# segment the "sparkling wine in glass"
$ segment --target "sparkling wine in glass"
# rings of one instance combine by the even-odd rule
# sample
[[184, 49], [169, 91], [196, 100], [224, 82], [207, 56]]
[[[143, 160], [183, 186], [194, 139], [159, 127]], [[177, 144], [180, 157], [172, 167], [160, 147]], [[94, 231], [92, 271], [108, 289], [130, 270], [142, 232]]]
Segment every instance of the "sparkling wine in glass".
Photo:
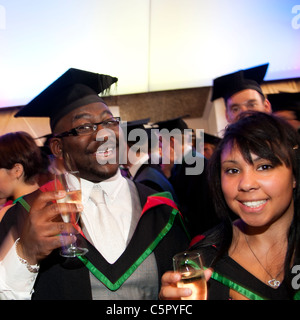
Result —
[[177, 283], [177, 287], [182, 288], [190, 288], [192, 291], [192, 295], [185, 297], [181, 297], [181, 300], [207, 300], [207, 284], [205, 279], [203, 267], [200, 254], [197, 252], [184, 252], [177, 254], [173, 257], [173, 263], [174, 271], [181, 273], [181, 280]]
[[[56, 201], [59, 203], [81, 203], [81, 184], [79, 175], [79, 171], [61, 171], [55, 174], [55, 187], [56, 191], [62, 190], [66, 192], [66, 196], [63, 198]], [[86, 254], [89, 250], [86, 248], [81, 248], [77, 246], [76, 242], [69, 245], [62, 245], [61, 255], [65, 257], [74, 257]], [[75, 226], [78, 222], [80, 217], [80, 212], [69, 212], [67, 213], [61, 213], [62, 220], [66, 223], [71, 223]], [[70, 233], [69, 236], [73, 236]], [[63, 239], [64, 234], [61, 238]]]

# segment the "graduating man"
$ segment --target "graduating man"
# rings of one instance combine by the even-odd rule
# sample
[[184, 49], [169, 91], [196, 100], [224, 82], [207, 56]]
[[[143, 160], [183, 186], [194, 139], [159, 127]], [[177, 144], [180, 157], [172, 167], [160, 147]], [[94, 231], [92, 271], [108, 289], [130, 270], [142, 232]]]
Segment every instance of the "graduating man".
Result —
[[[189, 231], [192, 237], [199, 235], [211, 228], [220, 222], [214, 210], [212, 199], [209, 192], [206, 174], [205, 170], [207, 162], [203, 155], [197, 152], [192, 146], [192, 135], [182, 117], [157, 122], [162, 140], [162, 166], [167, 168], [166, 172], [169, 180], [173, 186], [178, 199], [179, 207], [182, 213]], [[171, 133], [171, 135], [163, 134], [164, 129]], [[170, 148], [165, 147], [170, 143]]]
[[[72, 158], [80, 173], [82, 188], [82, 205], [70, 204], [66, 205], [55, 202], [66, 195], [53, 191], [41, 192], [40, 190], [21, 199], [4, 217], [0, 225], [0, 242], [4, 243], [7, 234], [12, 233], [15, 241], [0, 263], [0, 299], [108, 299], [157, 299], [162, 273], [172, 267], [172, 256], [187, 247], [189, 240], [181, 223], [180, 214], [168, 193], [153, 195], [153, 190], [122, 177], [119, 169], [118, 156], [122, 136], [118, 121], [98, 94], [108, 89], [118, 79], [108, 76], [75, 69], [69, 69], [27, 105], [17, 113], [17, 117], [49, 117], [53, 136], [50, 143], [52, 153], [59, 159]], [[81, 233], [74, 236], [64, 237], [67, 245], [77, 240], [89, 250], [84, 256], [69, 258], [60, 257], [61, 234], [73, 231], [75, 227]], [[79, 227], [62, 221], [59, 214], [71, 211], [82, 211]], [[101, 197], [105, 206], [99, 211], [97, 202]]]
[[204, 133], [204, 141], [203, 145], [204, 153], [203, 151], [204, 156], [206, 159], [210, 159], [214, 151], [221, 140], [222, 139], [218, 137], [207, 133]]
[[[158, 161], [153, 161], [152, 145], [152, 140], [155, 139], [154, 144], [157, 144], [157, 149], [158, 151], [159, 139], [152, 130], [152, 126], [146, 127], [150, 119], [148, 118], [127, 122], [127, 126], [121, 125], [127, 138], [127, 164], [125, 167], [128, 174], [127, 176], [132, 180], [143, 184], [159, 192], [164, 191], [170, 192], [175, 202], [177, 202], [177, 197], [173, 187], [164, 174]], [[158, 156], [156, 160], [159, 160]], [[158, 163], [151, 163], [156, 162]]]
[[268, 68], [269, 64], [266, 64], [232, 73], [214, 79], [213, 84], [213, 91], [211, 101], [213, 101], [219, 98], [224, 98], [225, 104], [225, 115], [228, 123], [232, 123], [236, 121], [237, 117], [241, 112], [250, 110], [270, 113], [272, 112], [271, 103], [266, 98], [263, 93], [260, 84], [262, 83]]

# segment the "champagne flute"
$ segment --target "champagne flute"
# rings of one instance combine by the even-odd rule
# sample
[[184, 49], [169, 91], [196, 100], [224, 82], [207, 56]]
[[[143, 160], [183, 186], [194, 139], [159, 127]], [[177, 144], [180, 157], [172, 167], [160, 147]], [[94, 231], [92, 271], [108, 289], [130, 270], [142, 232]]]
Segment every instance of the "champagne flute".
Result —
[[[55, 188], [57, 192], [62, 190], [66, 192], [66, 196], [63, 198], [56, 201], [59, 203], [81, 203], [81, 184], [79, 175], [78, 171], [61, 170], [55, 174]], [[61, 255], [65, 257], [74, 257], [86, 254], [89, 250], [86, 248], [81, 248], [77, 246], [76, 242], [69, 245], [62, 245]], [[80, 212], [68, 212], [66, 213], [61, 213], [61, 217], [65, 223], [71, 223], [76, 226], [80, 217]], [[62, 243], [64, 242], [63, 239], [64, 235], [62, 235]], [[68, 236], [72, 236], [71, 232]]]
[[181, 297], [181, 300], [207, 300], [207, 284], [205, 279], [203, 266], [199, 252], [183, 252], [176, 254], [173, 258], [173, 265], [174, 271], [181, 273], [181, 280], [177, 282], [177, 287], [182, 288], [189, 288], [192, 290], [192, 294], [187, 297]]

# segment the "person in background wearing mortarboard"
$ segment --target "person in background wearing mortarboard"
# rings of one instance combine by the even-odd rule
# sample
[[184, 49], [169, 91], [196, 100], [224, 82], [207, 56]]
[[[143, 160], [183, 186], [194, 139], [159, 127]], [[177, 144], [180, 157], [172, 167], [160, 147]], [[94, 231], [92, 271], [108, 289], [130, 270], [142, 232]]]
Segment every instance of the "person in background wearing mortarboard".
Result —
[[[169, 134], [173, 130], [177, 130], [176, 134], [170, 136], [170, 140], [168, 135], [159, 134], [160, 143], [159, 148], [160, 148], [161, 166], [164, 173], [167, 178], [170, 178], [176, 162], [181, 162], [182, 157], [192, 155], [190, 152], [193, 148], [195, 152], [195, 148], [193, 146], [193, 132], [191, 137], [185, 130], [189, 128], [182, 118], [186, 117], [184, 116], [176, 118], [158, 122], [155, 125], [160, 129], [158, 130], [166, 129]], [[166, 145], [163, 144], [166, 143]], [[163, 160], [166, 159], [166, 161]]]
[[272, 106], [273, 113], [277, 116], [281, 117], [287, 121], [299, 132], [300, 128], [300, 92], [292, 93], [284, 92], [276, 94], [269, 94], [268, 99]]
[[271, 103], [269, 101], [264, 95], [260, 86], [265, 76], [269, 64], [266, 64], [248, 69], [242, 70], [216, 78], [213, 82], [213, 91], [211, 101], [213, 101], [219, 98], [224, 98], [226, 108], [225, 111], [225, 115], [228, 123], [232, 123], [236, 121], [238, 115], [244, 111], [257, 111], [271, 113], [272, 111]]
[[[167, 191], [171, 193], [174, 201], [177, 202], [177, 198], [173, 187], [164, 174], [159, 163], [152, 163], [149, 153], [151, 149], [151, 141], [154, 133], [151, 133], [151, 127], [147, 128], [144, 126], [149, 123], [150, 119], [150, 118], [127, 122], [126, 132], [123, 125], [121, 126], [124, 131], [124, 134], [127, 133], [127, 164], [124, 166], [126, 170], [123, 171], [127, 172], [127, 178], [146, 185], [151, 188], [159, 192]], [[129, 140], [131, 132], [134, 136]]]
[[[169, 180], [173, 186], [178, 199], [179, 207], [186, 221], [186, 224], [190, 232], [192, 237], [194, 237], [214, 226], [219, 222], [214, 210], [212, 200], [208, 192], [208, 187], [205, 170], [207, 162], [203, 155], [197, 152], [192, 146], [192, 136], [184, 131], [189, 128], [181, 117], [178, 118], [157, 122], [160, 130], [160, 135], [162, 138], [162, 166], [167, 162], [166, 166], [171, 168]], [[192, 168], [195, 169], [197, 163], [202, 163], [204, 167], [201, 168], [200, 172], [194, 172], [194, 174], [187, 174], [187, 170]], [[178, 133], [173, 136], [170, 136], [161, 134], [163, 128], [171, 132], [176, 128]], [[170, 143], [170, 150], [164, 146]]]
[[[122, 142], [122, 135], [118, 121], [98, 94], [110, 88], [117, 78], [71, 68], [15, 115], [19, 117], [49, 117], [53, 136], [50, 142], [51, 151], [58, 160], [70, 155], [80, 172], [82, 188], [82, 205], [69, 203], [67, 207], [55, 201], [66, 196], [54, 191], [43, 192], [39, 190], [24, 199], [28, 204], [24, 207], [20, 204], [8, 210], [0, 225], [0, 244], [9, 228], [17, 226], [18, 238], [5, 257], [0, 263], [0, 299], [54, 299], [58, 300], [95, 299], [105, 300], [126, 299], [157, 299], [162, 272], [172, 267], [172, 257], [175, 253], [184, 249], [189, 243], [189, 239], [180, 221], [180, 216], [174, 202], [165, 197], [159, 197], [159, 206], [156, 197], [151, 197], [153, 190], [141, 184], [136, 183], [121, 176], [118, 161], [99, 164], [99, 160], [107, 160], [117, 156]], [[69, 210], [83, 212], [80, 219], [81, 232], [75, 236], [86, 245], [88, 251], [83, 258], [64, 258], [59, 254], [61, 245], [60, 234], [74, 232], [74, 226], [61, 220], [60, 213], [67, 213]], [[67, 244], [75, 241], [74, 236], [64, 237]], [[95, 136], [99, 134], [105, 139], [106, 144]], [[25, 223], [20, 225], [20, 219], [24, 219]], [[101, 210], [99, 202], [102, 197]], [[95, 196], [96, 191], [100, 192]]]
[[207, 133], [204, 133], [204, 144], [203, 148], [204, 152], [204, 156], [206, 159], [210, 159], [215, 149], [221, 140], [222, 139], [218, 137]]

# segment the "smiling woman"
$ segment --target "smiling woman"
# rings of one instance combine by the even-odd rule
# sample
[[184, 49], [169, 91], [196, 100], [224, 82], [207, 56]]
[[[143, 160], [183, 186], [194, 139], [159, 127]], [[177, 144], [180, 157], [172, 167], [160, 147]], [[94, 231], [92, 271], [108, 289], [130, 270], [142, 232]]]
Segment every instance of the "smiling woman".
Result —
[[295, 180], [292, 172], [292, 168], [280, 163], [259, 157], [250, 152], [250, 162], [245, 160], [237, 144], [225, 146], [221, 156], [221, 185], [225, 200], [230, 209], [242, 219], [248, 226], [263, 226], [272, 223], [277, 219], [288, 213], [291, 220], [293, 215], [292, 197], [295, 184]]
[[[300, 143], [298, 133], [285, 121], [272, 115], [258, 112], [248, 112], [241, 115], [238, 121], [227, 128], [223, 138], [209, 162], [208, 178], [212, 192], [214, 196], [216, 209], [223, 221], [221, 225], [205, 234], [205, 238], [194, 245], [191, 250], [201, 251], [206, 267], [211, 267], [214, 271], [210, 280], [208, 299], [292, 299], [296, 293], [296, 289], [292, 285], [292, 266], [300, 264], [299, 237], [300, 226], [299, 221], [299, 149]], [[166, 289], [170, 290], [171, 279], [162, 292], [167, 299]]]

